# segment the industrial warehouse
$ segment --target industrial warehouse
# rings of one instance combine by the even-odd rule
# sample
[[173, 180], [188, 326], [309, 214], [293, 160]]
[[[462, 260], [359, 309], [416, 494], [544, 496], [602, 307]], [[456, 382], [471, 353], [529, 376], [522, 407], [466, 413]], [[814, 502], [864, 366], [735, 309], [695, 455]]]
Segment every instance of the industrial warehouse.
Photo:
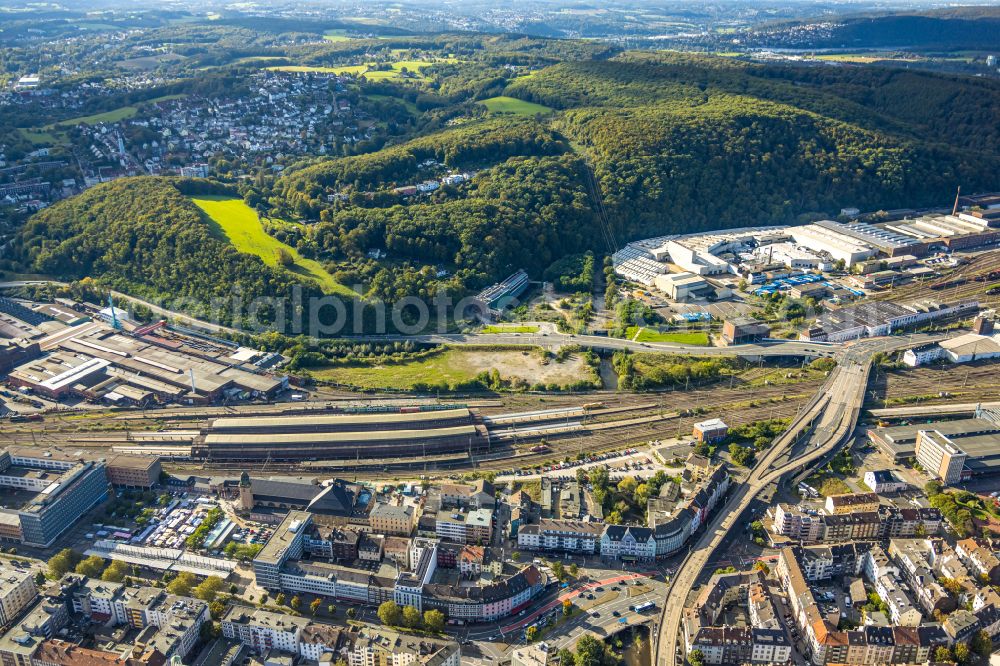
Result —
[[281, 355], [250, 349], [196, 330], [160, 321], [143, 325], [130, 319], [128, 313], [113, 305], [106, 308], [57, 298], [57, 303], [35, 303], [4, 298], [0, 304], [3, 323], [15, 337], [0, 346], [0, 370], [7, 372], [7, 383], [22, 393], [56, 401], [82, 400], [116, 406], [142, 406], [167, 403], [204, 404], [251, 399], [271, 399], [288, 387], [288, 379], [268, 369], [283, 361]]
[[1000, 410], [978, 409], [973, 418], [969, 418], [876, 428], [868, 431], [869, 440], [885, 455], [895, 462], [913, 459], [920, 463], [932, 476], [936, 476], [947, 483], [953, 483], [975, 477], [1000, 473]]

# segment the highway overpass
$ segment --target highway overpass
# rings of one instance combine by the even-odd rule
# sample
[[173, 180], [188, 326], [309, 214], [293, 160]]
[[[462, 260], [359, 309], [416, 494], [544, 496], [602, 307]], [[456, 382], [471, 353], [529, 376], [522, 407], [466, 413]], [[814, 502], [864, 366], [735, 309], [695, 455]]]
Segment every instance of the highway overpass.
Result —
[[854, 433], [863, 405], [874, 354], [934, 340], [942, 337], [921, 335], [902, 338], [879, 338], [860, 341], [842, 349], [838, 356], [838, 366], [806, 407], [759, 458], [746, 481], [732, 488], [725, 502], [714, 515], [677, 570], [668, 590], [654, 644], [655, 663], [659, 666], [674, 666], [684, 663], [684, 657], [679, 648], [683, 611], [689, 595], [715, 552], [729, 532], [743, 524], [741, 518], [756, 497], [769, 485], [791, 472], [805, 473], [833, 452]]

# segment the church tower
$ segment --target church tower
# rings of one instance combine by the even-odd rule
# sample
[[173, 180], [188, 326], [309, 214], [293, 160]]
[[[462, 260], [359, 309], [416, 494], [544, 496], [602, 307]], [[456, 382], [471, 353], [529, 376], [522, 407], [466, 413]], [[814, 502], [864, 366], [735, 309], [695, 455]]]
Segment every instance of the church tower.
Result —
[[252, 484], [248, 473], [245, 471], [241, 474], [239, 486], [239, 506], [241, 511], [248, 512], [251, 510], [254, 504], [252, 489]]

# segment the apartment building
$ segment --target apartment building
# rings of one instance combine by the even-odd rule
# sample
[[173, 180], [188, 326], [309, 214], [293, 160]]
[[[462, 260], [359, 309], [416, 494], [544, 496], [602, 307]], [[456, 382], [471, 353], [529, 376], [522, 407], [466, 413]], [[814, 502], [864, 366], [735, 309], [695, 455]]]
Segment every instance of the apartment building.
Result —
[[489, 544], [492, 534], [492, 510], [483, 508], [464, 511], [454, 511], [443, 510], [437, 514], [435, 524], [435, 531], [437, 538], [464, 544]]
[[879, 514], [873, 511], [867, 512], [855, 512], [824, 516], [822, 520], [823, 525], [822, 542], [840, 542], [865, 539], [872, 539], [880, 537], [883, 529]]
[[494, 509], [496, 502], [494, 485], [488, 481], [481, 479], [469, 484], [443, 484], [439, 487], [438, 494], [441, 506], [446, 507], [474, 508], [479, 509]]
[[265, 654], [272, 649], [294, 654], [298, 653], [303, 630], [311, 623], [308, 619], [235, 605], [229, 608], [221, 620], [222, 635], [229, 640], [237, 640], [258, 654]]
[[917, 536], [934, 536], [939, 530], [942, 518], [939, 510], [935, 508], [902, 508], [891, 506], [880, 506], [877, 511], [852, 512], [832, 515], [820, 514], [811, 509], [779, 504], [775, 510], [772, 532], [805, 543], [832, 543], [883, 538], [907, 538]]
[[517, 537], [519, 548], [530, 551], [543, 551], [567, 553], [592, 554], [599, 552], [604, 523], [542, 519], [538, 523], [521, 526]]
[[407, 505], [398, 505], [379, 502], [372, 510], [369, 515], [370, 528], [372, 532], [386, 535], [401, 536], [410, 536], [416, 523], [414, 507]]
[[806, 580], [811, 582], [830, 579], [841, 576], [856, 576], [863, 568], [866, 557], [870, 557], [869, 553], [881, 550], [870, 542], [856, 542], [831, 545], [824, 545], [793, 547], [793, 551], [803, 574]]
[[890, 619], [894, 625], [916, 627], [920, 625], [923, 619], [922, 614], [912, 601], [909, 589], [904, 587], [903, 582], [890, 574], [886, 574], [877, 578], [874, 583], [875, 590], [888, 607]]
[[934, 545], [930, 540], [920, 539], [891, 539], [888, 553], [899, 566], [899, 573], [909, 586], [915, 601], [925, 614], [933, 615], [936, 610], [947, 614], [955, 609], [957, 603], [937, 580], [932, 570], [932, 563], [935, 557]]
[[1000, 558], [981, 541], [973, 538], [968, 538], [956, 542], [955, 551], [960, 560], [974, 573], [992, 584], [1000, 584]]
[[635, 561], [644, 562], [653, 561], [656, 556], [656, 544], [653, 529], [645, 527], [614, 525], [607, 525], [601, 537], [601, 558], [607, 560]]
[[[894, 580], [898, 568], [876, 564], [876, 569], [882, 572], [876, 582], [876, 589], [890, 608], [890, 613], [898, 618], [891, 627], [867, 626], [854, 630], [841, 630], [822, 613], [813, 595], [810, 583], [800, 565], [799, 557], [800, 549], [788, 547], [782, 549], [775, 565], [775, 573], [787, 596], [793, 619], [808, 647], [808, 659], [814, 666], [837, 664], [856, 664], [860, 666], [880, 666], [884, 664], [922, 664], [931, 659], [935, 646], [953, 644], [951, 639], [939, 624], [921, 624], [919, 611], [910, 604], [899, 583]], [[887, 560], [876, 546], [864, 555], [865, 559]], [[872, 564], [868, 562], [862, 562], [867, 576]]]
[[32, 604], [39, 595], [32, 574], [5, 567], [0, 567], [0, 626], [5, 627], [18, 618], [25, 608]]
[[915, 453], [918, 462], [926, 472], [946, 485], [958, 483], [962, 479], [966, 461], [968, 457], [966, 453], [949, 438], [937, 430], [920, 430], [917, 435]]
[[666, 557], [680, 550], [688, 540], [708, 518], [720, 500], [725, 496], [730, 484], [730, 477], [724, 465], [718, 465], [692, 492], [679, 502], [669, 501], [665, 504], [673, 508], [658, 506], [662, 498], [650, 498], [647, 504], [647, 523], [654, 531], [657, 558]]
[[[129, 619], [126, 608], [125, 584], [92, 579], [70, 575], [69, 579], [73, 589], [71, 602], [75, 613], [79, 614], [98, 624], [113, 626], [128, 623]], [[139, 626], [144, 626], [149, 623], [145, 622]]]
[[167, 657], [154, 649], [148, 649], [138, 646], [127, 654], [83, 647], [73, 643], [56, 639], [43, 640], [31, 657], [33, 666], [164, 666]]
[[821, 517], [815, 510], [801, 508], [785, 503], [779, 503], [775, 509], [772, 530], [777, 534], [788, 537], [803, 543], [809, 543], [819, 541], [824, 530], [824, 524]]
[[143, 644], [150, 649], [156, 650], [169, 659], [175, 655], [182, 659], [190, 655], [194, 647], [199, 642], [201, 626], [210, 619], [208, 604], [200, 599], [166, 594], [157, 597], [146, 611], [148, 624], [135, 640], [137, 645]]
[[829, 515], [838, 515], [856, 512], [874, 512], [878, 510], [879, 504], [879, 498], [877, 494], [873, 492], [871, 493], [850, 493], [828, 496], [824, 505], [825, 512]]
[[299, 641], [298, 654], [305, 659], [319, 663], [323, 657], [343, 651], [349, 638], [342, 629], [330, 625], [314, 623], [309, 623], [299, 632]]

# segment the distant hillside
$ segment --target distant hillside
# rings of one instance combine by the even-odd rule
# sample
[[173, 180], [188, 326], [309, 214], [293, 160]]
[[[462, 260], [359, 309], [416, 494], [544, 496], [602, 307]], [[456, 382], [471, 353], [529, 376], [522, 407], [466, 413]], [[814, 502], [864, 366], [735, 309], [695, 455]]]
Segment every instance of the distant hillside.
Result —
[[[757, 65], [732, 59], [676, 54], [631, 53], [610, 59], [562, 62], [508, 83], [503, 94], [556, 110], [542, 119], [505, 117], [469, 122], [369, 154], [321, 160], [286, 172], [262, 198], [279, 207], [279, 213], [320, 221], [313, 236], [323, 257], [351, 264], [352, 277], [371, 285], [372, 294], [393, 301], [409, 289], [426, 294], [443, 285], [458, 290], [477, 288], [521, 266], [535, 272], [564, 255], [589, 249], [603, 251], [637, 237], [748, 225], [786, 223], [832, 215], [847, 204], [869, 209], [933, 205], [949, 199], [959, 183], [968, 191], [1000, 188], [1000, 83], [984, 80], [878, 68], [807, 68]], [[450, 167], [484, 169], [474, 182], [454, 191], [405, 201], [391, 190], [427, 177], [418, 165], [428, 158], [443, 161]], [[362, 259], [370, 248], [386, 248], [393, 262], [376, 265]], [[610, 227], [603, 227], [586, 165], [592, 169]], [[446, 267], [453, 274], [438, 280], [420, 266]]]
[[907, 14], [886, 16], [849, 18], [842, 21], [830, 31], [800, 31], [793, 28], [782, 31], [766, 30], [750, 39], [751, 45], [809, 49], [838, 48], [842, 49], [873, 48], [941, 49], [950, 50], [975, 49], [1000, 49], [1000, 14], [995, 7], [968, 7], [948, 9], [921, 15]]

